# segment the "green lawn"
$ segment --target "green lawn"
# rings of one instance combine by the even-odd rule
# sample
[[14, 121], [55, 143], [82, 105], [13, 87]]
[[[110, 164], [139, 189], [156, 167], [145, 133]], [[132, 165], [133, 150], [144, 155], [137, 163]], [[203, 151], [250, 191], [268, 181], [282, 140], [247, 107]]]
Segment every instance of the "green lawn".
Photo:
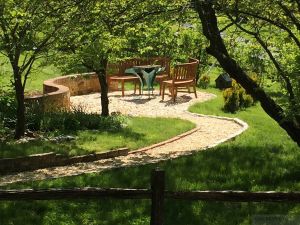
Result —
[[[246, 110], [233, 114], [224, 113], [221, 109], [223, 102], [221, 92], [210, 87], [207, 91], [215, 94], [219, 97], [211, 101], [191, 106], [190, 111], [198, 113], [240, 118], [249, 124], [249, 129], [231, 141], [220, 145], [212, 149], [176, 159], [155, 164], [116, 169], [99, 173], [88, 174], [44, 181], [37, 181], [11, 185], [4, 188], [47, 188], [62, 187], [66, 188], [92, 186], [108, 187], [148, 188], [150, 181], [150, 173], [153, 168], [160, 167], [166, 171], [166, 183], [167, 189], [174, 190], [226, 190], [230, 189], [256, 191], [264, 190], [291, 191], [300, 191], [300, 149], [272, 119], [267, 116], [258, 104]], [[33, 224], [71, 224], [136, 225], [149, 224], [150, 202], [145, 200], [123, 201], [119, 200], [83, 201], [50, 201], [6, 202], [0, 203], [0, 224], [28, 225]], [[252, 225], [252, 217], [256, 215], [287, 215], [292, 218], [300, 214], [300, 207], [294, 204], [262, 203], [234, 203], [171, 201], [166, 201], [165, 208], [165, 225], [193, 225], [197, 224], [208, 225], [229, 225], [233, 224]], [[152, 124], [144, 118], [133, 118], [130, 124], [132, 130], [119, 139], [118, 133], [105, 134], [107, 138], [114, 137], [113, 147], [124, 147], [122, 143], [129, 144], [133, 148], [140, 144], [148, 145], [153, 137], [144, 134]], [[104, 146], [105, 138], [88, 131], [82, 131], [76, 143], [75, 154], [81, 154], [82, 149], [100, 149], [94, 141]], [[154, 139], [158, 140], [164, 133], [175, 130], [173, 122], [167, 123], [159, 130], [157, 125], [153, 125], [151, 134], [157, 133]], [[20, 144], [19, 152], [25, 149], [35, 148], [32, 146], [24, 147]], [[135, 141], [138, 136], [142, 142]], [[44, 142], [39, 146], [47, 146]]]
[[[41, 66], [41, 63], [37, 62], [32, 69], [31, 73], [28, 78], [26, 86], [26, 92], [31, 91], [42, 91], [43, 89], [43, 81], [54, 77], [61, 76], [61, 71], [56, 67], [52, 65], [45, 66]], [[8, 59], [3, 56], [0, 56], [0, 88], [7, 88], [7, 86], [11, 85], [12, 74], [12, 70], [10, 65], [9, 64]]]
[[80, 155], [95, 152], [100, 152], [123, 147], [127, 147], [131, 150], [134, 150], [143, 147], [166, 140], [177, 135], [185, 132], [195, 127], [193, 123], [185, 120], [168, 118], [156, 118], [135, 117], [127, 119], [128, 126], [118, 131], [104, 131], [106, 132], [87, 130], [83, 131], [79, 131], [75, 134], [70, 134], [77, 138], [76, 140], [67, 142], [56, 143], [52, 141], [32, 141], [27, 143], [17, 144], [14, 142], [9, 143], [5, 142], [0, 142], [0, 158], [23, 156], [31, 154], [50, 152], [54, 152], [66, 155]]
[[[271, 119], [264, 113], [259, 105], [235, 114], [226, 114], [221, 110], [222, 104], [221, 94], [218, 90], [210, 89], [207, 91], [216, 93], [219, 97], [209, 102], [193, 105], [190, 110], [198, 113], [237, 117], [247, 122], [250, 126], [248, 130], [234, 140], [220, 145], [212, 149], [177, 159], [155, 164], [125, 168], [120, 168], [98, 174], [99, 173], [88, 174], [46, 181], [28, 182], [24, 184], [17, 184], [9, 186], [9, 188], [25, 188], [82, 187], [86, 186], [109, 187], [149, 188], [151, 170], [157, 166], [165, 170], [167, 178], [166, 183], [167, 189], [174, 190], [204, 190], [208, 189], [217, 190], [231, 189], [256, 191], [263, 190], [300, 191], [300, 148], [290, 140], [283, 130]], [[121, 201], [117, 200], [87, 201], [82, 201], [8, 202], [0, 204], [0, 224], [109, 224], [113, 225], [118, 224], [149, 224], [150, 205], [149, 201]], [[276, 214], [294, 216], [299, 215], [300, 207], [293, 204], [259, 203], [217, 203], [178, 201], [166, 201], [165, 224], [172, 225], [217, 224], [215, 225], [251, 224], [252, 216], [264, 214]]]

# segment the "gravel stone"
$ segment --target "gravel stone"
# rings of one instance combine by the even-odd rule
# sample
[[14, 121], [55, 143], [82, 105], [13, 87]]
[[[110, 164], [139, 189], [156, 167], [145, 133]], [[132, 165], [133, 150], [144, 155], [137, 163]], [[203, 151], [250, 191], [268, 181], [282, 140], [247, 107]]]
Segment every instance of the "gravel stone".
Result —
[[[194, 93], [179, 93], [174, 104], [169, 95], [165, 96], [165, 100], [162, 101], [156, 90], [148, 99], [147, 91], [142, 95], [135, 95], [130, 91], [126, 91], [124, 97], [121, 97], [121, 92], [115, 92], [109, 93], [109, 107], [111, 112], [134, 116], [167, 117], [179, 118], [189, 120], [196, 124], [196, 131], [179, 139], [171, 141], [167, 141], [161, 146], [145, 148], [132, 152], [126, 156], [122, 156], [114, 158], [85, 163], [80, 163], [69, 166], [41, 169], [30, 172], [24, 172], [0, 177], [0, 186], [16, 182], [24, 181], [39, 180], [68, 176], [72, 176], [87, 173], [93, 173], [115, 168], [132, 166], [152, 163], [156, 163], [160, 161], [173, 159], [185, 155], [189, 155], [201, 150], [210, 148], [235, 137], [240, 134], [248, 128], [247, 124], [239, 119], [195, 114], [187, 111], [188, 107], [196, 103], [207, 101], [216, 97], [215, 95], [203, 92], [197, 92], [198, 98], [195, 98]], [[71, 102], [73, 107], [83, 109], [87, 112], [94, 113], [100, 113], [100, 93], [71, 97]]]

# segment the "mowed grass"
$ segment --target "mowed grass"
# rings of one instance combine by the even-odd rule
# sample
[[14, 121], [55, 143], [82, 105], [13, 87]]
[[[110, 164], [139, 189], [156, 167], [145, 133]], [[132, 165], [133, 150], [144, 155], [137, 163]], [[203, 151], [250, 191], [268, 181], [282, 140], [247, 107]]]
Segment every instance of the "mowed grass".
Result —
[[54, 152], [71, 156], [111, 150], [126, 147], [133, 150], [163, 141], [194, 128], [194, 124], [188, 121], [174, 118], [156, 118], [134, 117], [128, 119], [127, 124], [128, 126], [118, 131], [105, 131], [103, 132], [95, 130], [89, 130], [79, 131], [76, 133], [70, 135], [74, 136], [77, 140], [57, 142], [41, 140], [39, 141], [32, 141], [20, 144], [13, 142], [9, 143], [5, 142], [0, 142], [0, 158], [4, 158], [22, 156], [33, 154], [49, 152]]
[[[249, 124], [249, 129], [233, 140], [206, 151], [202, 151], [192, 155], [154, 164], [116, 169], [99, 173], [88, 174], [51, 180], [30, 182], [12, 185], [4, 188], [54, 188], [61, 187], [66, 188], [91, 186], [104, 187], [149, 188], [151, 170], [157, 167], [166, 170], [166, 185], [168, 190], [209, 190], [280, 191], [300, 191], [300, 149], [273, 120], [266, 115], [258, 104], [250, 109], [233, 114], [227, 114], [222, 111], [222, 97], [220, 91], [212, 89], [207, 90], [218, 95], [216, 99], [192, 106], [190, 110], [194, 112], [240, 118]], [[46, 201], [24, 202], [6, 202], [0, 204], [0, 224], [103, 224], [107, 225], [124, 224], [149, 224], [150, 202], [145, 200], [130, 200], [126, 201], [116, 200], [105, 200], [99, 201], [84, 200], [80, 201]], [[252, 225], [256, 215], [284, 215], [295, 219], [300, 212], [300, 208], [297, 204], [285, 203], [226, 203], [201, 201], [197, 202], [167, 200], [165, 204], [165, 225], [191, 225], [200, 224], [229, 225], [233, 224]]]
[[[36, 91], [42, 92], [43, 88], [43, 81], [50, 79], [54, 77], [61, 76], [62, 72], [56, 67], [52, 65], [42, 66], [42, 62], [38, 61], [34, 64], [34, 66], [33, 67], [26, 83], [25, 92], [29, 92]], [[13, 77], [11, 66], [7, 58], [3, 56], [0, 56], [0, 88], [5, 89], [12, 86], [11, 85], [11, 81]]]
[[[5, 141], [0, 142], [0, 158], [15, 157], [48, 152], [54, 152], [70, 156], [86, 154], [96, 152], [100, 152], [125, 147], [133, 150], [153, 144], [166, 140], [194, 128], [195, 125], [188, 121], [177, 119], [155, 118], [136, 117], [128, 119], [128, 127], [125, 128], [117, 132], [104, 132], [87, 130], [69, 134], [76, 137], [75, 141], [57, 143], [43, 140], [19, 144], [13, 143], [8, 143]], [[26, 91], [29, 92], [42, 91], [43, 87], [43, 81], [55, 77], [63, 75], [59, 69], [52, 65], [40, 66], [41, 62], [37, 62], [32, 70], [32, 74], [28, 78], [26, 86]], [[1, 68], [0, 73], [0, 87], [4, 89], [9, 85], [12, 75], [9, 63], [2, 55], [0, 61]], [[127, 83], [126, 90], [132, 89], [133, 85]], [[56, 134], [46, 134], [46, 136], [52, 136]]]
[[[300, 191], [300, 149], [287, 135], [258, 105], [232, 115], [222, 112], [222, 95], [220, 91], [211, 87], [206, 91], [214, 93], [219, 97], [208, 102], [200, 103], [191, 107], [190, 111], [198, 113], [240, 118], [249, 124], [249, 129], [233, 140], [206, 151], [199, 152], [193, 155], [154, 164], [124, 168], [120, 168], [100, 173], [86, 174], [77, 176], [41, 181], [37, 181], [11, 185], [3, 188], [67, 188], [93, 186], [100, 187], [150, 188], [150, 174], [152, 169], [159, 167], [166, 171], [166, 185], [168, 190], [219, 190], [278, 191]], [[118, 224], [133, 225], [150, 224], [150, 202], [146, 200], [83, 200], [79, 201], [42, 201], [0, 202], [0, 224], [44, 224], [93, 224], [114, 225]], [[165, 225], [193, 225], [197, 224], [212, 225], [253, 225], [256, 215], [283, 215], [292, 218], [297, 218], [300, 212], [300, 208], [297, 204], [285, 203], [236, 203], [173, 201], [167, 200], [165, 204]], [[104, 138], [84, 130], [81, 134], [84, 141], [76, 140], [78, 149], [87, 148], [93, 149], [99, 147], [92, 142], [106, 143]], [[137, 134], [138, 129], [134, 127], [124, 141], [132, 140], [132, 146], [137, 145], [137, 138], [141, 138], [141, 142], [145, 142], [144, 135]], [[119, 134], [113, 133], [105, 135], [113, 135], [117, 147], [123, 147], [119, 139]], [[140, 130], [145, 133], [151, 120], [140, 125]], [[154, 126], [152, 134], [157, 132], [159, 136], [166, 132], [163, 128], [157, 130]], [[128, 126], [136, 126], [134, 121]], [[145, 122], [144, 118], [132, 118], [139, 119]], [[42, 142], [40, 146], [44, 146], [47, 144]], [[20, 147], [19, 152], [26, 148]], [[167, 126], [172, 128], [174, 123]]]

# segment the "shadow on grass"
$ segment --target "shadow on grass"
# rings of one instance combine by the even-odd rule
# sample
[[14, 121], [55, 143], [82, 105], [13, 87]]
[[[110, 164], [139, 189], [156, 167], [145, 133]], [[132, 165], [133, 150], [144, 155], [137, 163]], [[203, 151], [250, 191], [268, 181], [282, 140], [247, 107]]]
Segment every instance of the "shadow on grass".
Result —
[[[168, 190], [223, 190], [268, 191], [274, 190], [281, 191], [295, 191], [299, 188], [300, 167], [299, 163], [300, 157], [299, 149], [287, 149], [278, 145], [273, 145], [257, 147], [234, 147], [224, 144], [213, 149], [197, 153], [193, 155], [154, 164], [127, 168], [120, 168], [98, 174], [96, 173], [45, 181], [11, 185], [10, 188], [21, 188], [30, 187], [39, 188], [96, 186], [101, 187], [149, 188], [151, 170], [158, 166], [166, 171], [166, 185]], [[62, 221], [69, 224], [149, 224], [150, 205], [148, 201], [130, 201], [104, 200], [100, 202], [89, 201], [75, 202], [53, 201], [29, 203], [23, 202], [1, 203], [0, 214], [3, 224], [8, 224], [14, 221], [23, 221], [19, 224], [48, 224], [50, 220], [54, 224]], [[294, 204], [272, 203], [229, 203], [194, 201], [196, 202], [167, 200], [165, 206], [165, 224], [173, 225], [216, 224], [216, 225], [251, 224], [252, 216], [265, 214], [296, 215], [300, 213], [300, 207]], [[26, 223], [22, 219], [26, 218], [30, 222]], [[16, 210], [17, 214], [12, 214]]]
[[[14, 143], [0, 142], [0, 158], [10, 158], [23, 156], [27, 156], [31, 154], [54, 152], [58, 154], [69, 155], [78, 155], [89, 154], [96, 151], [90, 151], [90, 150], [80, 146], [79, 142], [88, 142], [94, 139], [96, 136], [104, 132], [96, 131], [85, 131], [90, 134], [87, 136], [79, 135], [79, 133], [69, 132], [64, 135], [70, 135], [79, 137], [75, 140], [67, 141], [61, 141], [55, 142], [57, 141], [43, 140], [34, 140], [24, 143]], [[129, 128], [123, 128], [122, 130], [116, 131], [104, 131], [109, 135], [114, 135], [124, 137], [127, 141], [132, 141], [138, 140], [143, 141], [145, 136], [146, 135], [135, 132]], [[106, 149], [101, 151], [107, 151], [112, 149]]]

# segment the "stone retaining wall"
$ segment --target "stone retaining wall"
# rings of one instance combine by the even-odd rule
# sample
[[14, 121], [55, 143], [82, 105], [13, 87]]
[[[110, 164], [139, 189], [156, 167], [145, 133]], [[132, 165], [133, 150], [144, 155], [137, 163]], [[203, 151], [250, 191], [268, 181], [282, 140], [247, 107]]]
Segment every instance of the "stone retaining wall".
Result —
[[90, 162], [102, 159], [106, 159], [115, 157], [119, 156], [123, 156], [128, 154], [129, 150], [128, 148], [120, 148], [120, 149], [99, 153], [90, 154], [81, 156], [69, 157], [51, 152], [49, 153], [39, 154], [22, 157], [14, 158], [8, 158], [0, 159], [0, 174], [7, 174], [17, 172], [34, 170], [57, 166], [63, 166], [70, 165], [75, 163]]
[[[25, 101], [31, 103], [37, 103], [41, 105], [45, 111], [66, 110], [70, 110], [70, 96], [77, 95], [82, 95], [100, 91], [100, 86], [97, 75], [94, 73], [86, 73], [82, 74], [77, 74], [62, 76], [44, 81], [43, 86], [43, 95], [34, 96], [26, 97]], [[110, 90], [114, 90], [118, 87], [110, 87]]]

